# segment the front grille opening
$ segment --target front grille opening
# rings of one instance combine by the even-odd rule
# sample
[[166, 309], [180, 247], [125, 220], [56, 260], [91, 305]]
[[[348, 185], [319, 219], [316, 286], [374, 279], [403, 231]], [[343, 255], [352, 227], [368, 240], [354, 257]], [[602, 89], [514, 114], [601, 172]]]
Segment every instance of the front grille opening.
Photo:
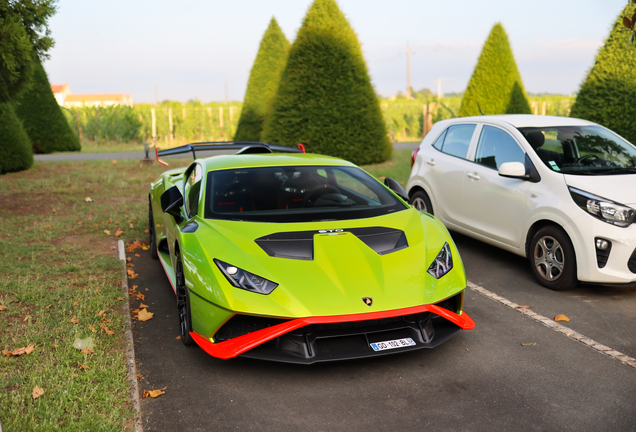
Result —
[[232, 339], [240, 336], [283, 323], [290, 320], [275, 318], [244, 315], [236, 314], [220, 328], [214, 336], [215, 342], [219, 342]]
[[636, 273], [636, 248], [628, 260], [628, 266], [629, 270], [633, 273]]
[[441, 307], [450, 311], [454, 313], [459, 313], [461, 309], [461, 301], [462, 291], [454, 296], [435, 304], [437, 306]]

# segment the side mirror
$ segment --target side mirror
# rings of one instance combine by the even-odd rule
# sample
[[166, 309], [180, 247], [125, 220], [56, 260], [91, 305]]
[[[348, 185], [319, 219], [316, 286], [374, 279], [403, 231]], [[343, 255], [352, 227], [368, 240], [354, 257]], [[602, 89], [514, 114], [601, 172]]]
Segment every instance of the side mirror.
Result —
[[176, 222], [179, 223], [182, 221], [181, 208], [184, 202], [183, 197], [177, 186], [173, 186], [162, 194], [160, 199], [162, 211], [169, 214], [173, 216]]
[[528, 180], [529, 176], [526, 172], [526, 168], [523, 163], [519, 162], [506, 162], [501, 165], [498, 171], [498, 174], [503, 177], [514, 178], [522, 180]]
[[408, 195], [402, 186], [396, 181], [390, 178], [385, 178], [384, 182], [385, 186], [386, 186], [399, 196], [402, 199], [407, 203], [410, 201]]

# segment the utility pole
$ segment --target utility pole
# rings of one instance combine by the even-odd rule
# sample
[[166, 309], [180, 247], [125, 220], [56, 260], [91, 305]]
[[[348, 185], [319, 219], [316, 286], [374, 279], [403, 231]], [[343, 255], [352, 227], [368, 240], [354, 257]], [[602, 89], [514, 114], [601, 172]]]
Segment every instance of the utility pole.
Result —
[[438, 89], [437, 92], [437, 97], [439, 101], [442, 98], [441, 85], [441, 83], [444, 81], [453, 80], [456, 78], [439, 78], [433, 82], [437, 82]]
[[226, 74], [224, 78], [225, 80], [225, 102], [227, 105], [228, 101], [228, 89], [227, 80], [227, 76]]
[[407, 61], [407, 81], [406, 98], [408, 99], [412, 99], [411, 93], [410, 76], [410, 47], [407, 41], [407, 49], [406, 53]]

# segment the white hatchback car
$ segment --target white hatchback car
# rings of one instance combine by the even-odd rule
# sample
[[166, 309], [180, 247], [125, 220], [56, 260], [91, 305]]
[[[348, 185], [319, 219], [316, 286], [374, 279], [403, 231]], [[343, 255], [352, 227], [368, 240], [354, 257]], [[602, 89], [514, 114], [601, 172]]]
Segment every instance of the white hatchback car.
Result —
[[417, 208], [435, 215], [450, 229], [528, 258], [533, 272], [541, 284], [554, 291], [575, 287], [579, 281], [606, 284], [633, 284], [636, 280], [636, 190], [636, 147], [608, 129], [592, 122], [571, 118], [524, 115], [500, 115], [459, 118], [437, 122], [413, 154], [411, 174], [407, 186], [411, 203]]

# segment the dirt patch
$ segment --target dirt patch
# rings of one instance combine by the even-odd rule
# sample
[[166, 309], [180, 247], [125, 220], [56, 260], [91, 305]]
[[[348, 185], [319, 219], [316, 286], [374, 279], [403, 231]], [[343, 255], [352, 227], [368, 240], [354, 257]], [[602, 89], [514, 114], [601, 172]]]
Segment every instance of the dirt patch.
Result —
[[51, 195], [43, 193], [34, 193], [30, 194], [18, 193], [9, 194], [0, 196], [0, 211], [14, 214], [16, 216], [27, 216], [51, 214], [52, 210], [51, 203]]

